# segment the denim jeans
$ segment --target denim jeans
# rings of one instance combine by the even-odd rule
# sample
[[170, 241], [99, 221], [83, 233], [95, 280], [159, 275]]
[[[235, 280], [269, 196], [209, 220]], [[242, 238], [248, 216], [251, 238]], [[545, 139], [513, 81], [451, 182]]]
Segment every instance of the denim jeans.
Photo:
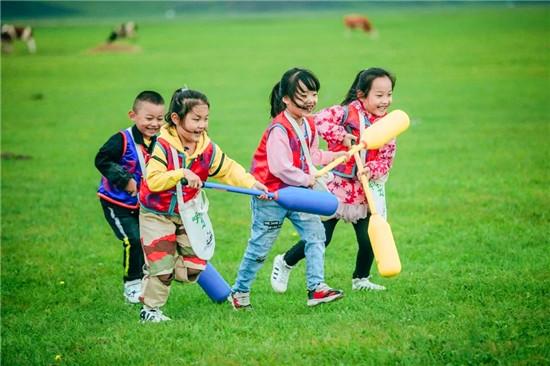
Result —
[[252, 214], [252, 222], [251, 235], [243, 258], [241, 262], [236, 281], [232, 289], [235, 292], [249, 292], [251, 285], [255, 278], [258, 271], [262, 266], [279, 233], [285, 218], [290, 220], [305, 244], [306, 272], [306, 282], [308, 290], [314, 290], [320, 282], [324, 282], [324, 269], [325, 231], [319, 217], [315, 215], [286, 210], [273, 201], [266, 201], [253, 197], [251, 202]]

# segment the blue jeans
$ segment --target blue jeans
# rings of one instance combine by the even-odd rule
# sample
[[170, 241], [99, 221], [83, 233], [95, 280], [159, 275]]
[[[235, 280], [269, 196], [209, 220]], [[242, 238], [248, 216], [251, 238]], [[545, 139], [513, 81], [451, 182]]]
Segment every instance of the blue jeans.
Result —
[[315, 215], [286, 210], [273, 201], [266, 201], [253, 197], [251, 202], [252, 214], [252, 221], [251, 236], [239, 269], [238, 275], [232, 290], [234, 292], [249, 292], [251, 285], [255, 278], [258, 271], [262, 266], [279, 233], [285, 218], [290, 220], [305, 244], [306, 272], [306, 281], [308, 290], [314, 290], [320, 282], [324, 282], [324, 269], [325, 231], [319, 216]]

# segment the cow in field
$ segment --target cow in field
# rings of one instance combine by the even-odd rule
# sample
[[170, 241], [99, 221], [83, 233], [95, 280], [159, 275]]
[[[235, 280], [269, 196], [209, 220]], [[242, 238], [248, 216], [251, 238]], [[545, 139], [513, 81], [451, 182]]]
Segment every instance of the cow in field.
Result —
[[1, 28], [1, 40], [2, 44], [1, 48], [3, 53], [11, 53], [13, 50], [13, 43], [19, 40], [25, 42], [30, 53], [36, 53], [36, 43], [33, 37], [33, 29], [29, 26], [16, 26], [9, 24], [4, 24]]
[[123, 23], [121, 25], [112, 31], [107, 41], [109, 43], [111, 43], [118, 39], [127, 38], [131, 38], [135, 37], [138, 28], [136, 23], [131, 21]]
[[360, 29], [367, 33], [370, 33], [374, 31], [374, 28], [372, 24], [369, 19], [365, 16], [360, 15], [356, 14], [352, 14], [344, 16], [344, 23], [345, 27], [351, 30]]

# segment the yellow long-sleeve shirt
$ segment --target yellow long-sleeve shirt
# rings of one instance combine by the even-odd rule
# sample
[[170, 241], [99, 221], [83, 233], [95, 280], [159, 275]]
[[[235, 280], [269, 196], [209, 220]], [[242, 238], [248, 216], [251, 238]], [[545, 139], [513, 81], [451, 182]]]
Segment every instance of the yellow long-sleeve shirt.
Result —
[[[158, 192], [167, 190], [172, 188], [184, 177], [183, 168], [175, 170], [167, 170], [167, 158], [165, 152], [157, 143], [147, 164], [147, 171], [146, 178], [149, 189], [153, 192]], [[246, 188], [250, 188], [256, 183], [256, 179], [250, 174], [239, 164], [225, 155], [218, 145], [214, 143], [214, 159], [209, 170], [209, 175], [226, 184]], [[177, 151], [184, 154], [185, 158], [185, 166], [189, 165], [191, 161], [201, 154], [208, 146], [211, 140], [205, 131], [201, 136], [193, 154], [189, 155], [185, 152], [182, 144], [177, 134], [175, 127], [168, 125], [164, 125], [161, 129], [159, 137], [170, 143]]]

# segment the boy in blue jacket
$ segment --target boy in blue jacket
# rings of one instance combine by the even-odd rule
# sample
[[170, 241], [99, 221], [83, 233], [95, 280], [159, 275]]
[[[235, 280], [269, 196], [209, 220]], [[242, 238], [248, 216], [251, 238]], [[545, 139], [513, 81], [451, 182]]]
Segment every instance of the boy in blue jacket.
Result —
[[144, 258], [140, 240], [139, 223], [139, 207], [138, 194], [141, 181], [145, 173], [145, 164], [151, 153], [158, 133], [164, 121], [164, 101], [161, 95], [154, 91], [143, 91], [135, 98], [132, 109], [128, 113], [129, 118], [133, 121], [134, 125], [112, 135], [100, 149], [95, 158], [95, 165], [102, 175], [98, 193], [105, 217], [118, 239], [122, 241], [123, 247], [123, 264], [124, 298], [130, 303], [139, 303], [143, 273]]

